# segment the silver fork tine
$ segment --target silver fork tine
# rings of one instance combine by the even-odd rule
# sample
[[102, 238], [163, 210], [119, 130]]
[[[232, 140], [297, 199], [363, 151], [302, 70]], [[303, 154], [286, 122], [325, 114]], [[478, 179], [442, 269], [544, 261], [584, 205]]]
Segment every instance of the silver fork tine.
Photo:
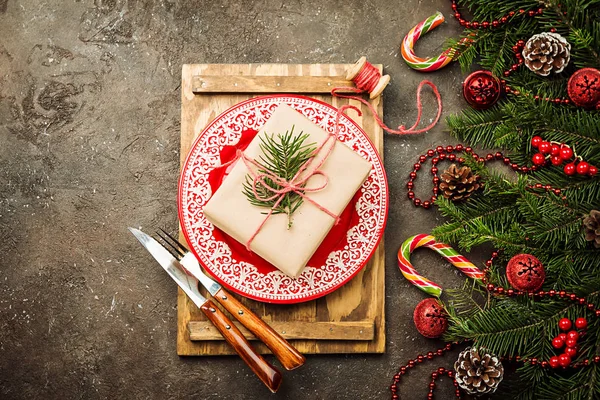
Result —
[[171, 239], [172, 243], [176, 245], [179, 249], [181, 254], [184, 255], [187, 251], [188, 253], [188, 249], [177, 239], [161, 228], [160, 230], [167, 236]]
[[[166, 237], [172, 238], [169, 234], [164, 231], [165, 230], [159, 229], [161, 230], [156, 232], [156, 233], [168, 247], [165, 247], [176, 259], [181, 260], [185, 254], [180, 251], [178, 247], [171, 243], [171, 241]], [[162, 235], [161, 233], [160, 231], [162, 231]], [[167, 237], [164, 236], [166, 235]]]

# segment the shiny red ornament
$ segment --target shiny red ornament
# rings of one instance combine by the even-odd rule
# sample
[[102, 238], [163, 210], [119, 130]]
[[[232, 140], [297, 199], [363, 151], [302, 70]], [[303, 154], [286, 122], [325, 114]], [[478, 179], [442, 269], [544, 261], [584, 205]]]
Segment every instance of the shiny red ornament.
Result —
[[563, 367], [567, 367], [569, 366], [571, 362], [571, 358], [569, 355], [565, 354], [562, 354], [558, 357], [559, 361], [559, 365]]
[[565, 343], [565, 341], [560, 337], [555, 337], [552, 342], [552, 345], [555, 349], [559, 349], [563, 347]]
[[523, 291], [535, 291], [541, 288], [545, 279], [545, 271], [543, 265], [535, 256], [528, 254], [518, 254], [511, 258], [508, 263], [506, 269], [507, 278], [511, 286], [515, 289]]
[[418, 331], [424, 336], [428, 338], [437, 338], [441, 336], [446, 332], [448, 325], [447, 315], [442, 307], [436, 299], [428, 298], [421, 301], [416, 307], [413, 314], [413, 320]]
[[560, 155], [560, 151], [561, 149], [559, 145], [557, 144], [551, 144], [551, 148], [550, 153], [552, 156], [556, 156]]
[[575, 325], [577, 329], [586, 329], [587, 327], [587, 320], [584, 318], [577, 318], [575, 322]]
[[576, 169], [578, 174], [583, 175], [587, 174], [589, 169], [590, 164], [584, 161], [582, 161], [578, 163]]
[[536, 165], [544, 165], [545, 163], [545, 157], [544, 155], [540, 153], [535, 153], [532, 158], [532, 162]]
[[468, 76], [463, 83], [463, 94], [465, 99], [473, 108], [483, 110], [491, 107], [497, 103], [502, 93], [502, 88], [499, 79], [493, 75], [490, 71], [482, 70], [474, 72]]
[[565, 331], [565, 332], [570, 330], [572, 326], [572, 321], [567, 318], [563, 318], [559, 320], [558, 325], [560, 329], [560, 330]]
[[534, 148], [538, 148], [539, 144], [543, 141], [542, 137], [538, 136], [534, 136], [531, 140], [531, 146]]
[[566, 161], [572, 158], [573, 156], [573, 150], [569, 147], [565, 145], [562, 147], [561, 148], [560, 153], [560, 157], [564, 160]]
[[598, 168], [592, 165], [590, 165], [588, 172], [589, 175], [591, 176], [595, 176], [598, 172]]
[[559, 361], [559, 357], [558, 356], [554, 356], [549, 359], [549, 363], [552, 368], [558, 368], [560, 365]]
[[566, 175], [574, 175], [576, 172], [576, 167], [574, 163], [569, 163], [565, 165], [563, 170]]
[[575, 105], [588, 109], [600, 108], [600, 71], [593, 68], [583, 68], [574, 73], [569, 80], [567, 88], [569, 97]]

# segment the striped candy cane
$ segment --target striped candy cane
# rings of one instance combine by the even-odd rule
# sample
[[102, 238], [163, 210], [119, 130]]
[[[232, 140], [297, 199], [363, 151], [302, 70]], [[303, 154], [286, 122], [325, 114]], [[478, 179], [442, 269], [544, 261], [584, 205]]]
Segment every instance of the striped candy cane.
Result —
[[457, 253], [453, 248], [446, 244], [437, 242], [434, 236], [423, 234], [419, 234], [409, 238], [402, 244], [398, 253], [398, 261], [399, 267], [402, 273], [411, 283], [427, 293], [439, 298], [442, 292], [441, 286], [426, 278], [418, 274], [410, 262], [410, 255], [414, 249], [424, 246], [434, 250], [469, 277], [475, 279], [482, 279], [485, 274], [463, 256]]
[[411, 29], [405, 37], [402, 43], [401, 48], [402, 57], [409, 66], [414, 69], [421, 72], [428, 72], [437, 70], [444, 67], [452, 61], [455, 54], [455, 49], [450, 49], [446, 50], [441, 54], [436, 57], [425, 58], [421, 58], [415, 55], [413, 48], [417, 40], [424, 34], [432, 30], [444, 22], [444, 15], [440, 12], [437, 13], [424, 20]]

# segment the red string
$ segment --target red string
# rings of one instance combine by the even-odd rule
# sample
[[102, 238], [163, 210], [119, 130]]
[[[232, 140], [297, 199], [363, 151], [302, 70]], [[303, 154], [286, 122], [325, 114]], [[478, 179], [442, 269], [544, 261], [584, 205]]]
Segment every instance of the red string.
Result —
[[[429, 130], [435, 126], [439, 120], [442, 112], [442, 102], [440, 94], [435, 84], [427, 80], [423, 80], [419, 85], [417, 89], [417, 97], [416, 99], [418, 112], [416, 121], [413, 126], [407, 129], [403, 124], [396, 129], [389, 128], [382, 120], [377, 113], [376, 109], [368, 101], [361, 97], [352, 95], [340, 94], [338, 92], [371, 93], [375, 88], [381, 77], [380, 71], [367, 61], [364, 66], [353, 80], [357, 87], [342, 87], [332, 89], [331, 94], [336, 97], [356, 100], [367, 106], [370, 110], [379, 126], [390, 134], [418, 134]], [[422, 113], [421, 91], [425, 85], [429, 85], [432, 89], [437, 101], [438, 107], [437, 115], [431, 124], [424, 128], [420, 129], [416, 129], [420, 122]]]
[[[236, 153], [236, 157], [232, 160], [217, 167], [222, 168], [230, 165], [241, 159], [244, 163], [252, 177], [252, 191], [256, 199], [260, 201], [270, 201], [277, 198], [276, 202], [270, 209], [263, 220], [245, 244], [248, 251], [251, 251], [250, 246], [252, 242], [284, 198], [287, 193], [293, 192], [314, 205], [319, 209], [335, 219], [335, 224], [339, 223], [339, 216], [317, 203], [305, 194], [322, 190], [326, 187], [329, 181], [327, 174], [320, 169], [333, 150], [338, 139], [339, 134], [340, 118], [343, 113], [348, 109], [354, 109], [361, 116], [361, 112], [357, 107], [350, 105], [344, 105], [338, 109], [335, 125], [334, 132], [327, 137], [315, 150], [312, 155], [301, 167], [291, 180], [287, 180], [280, 177], [272, 171], [269, 170], [255, 160], [245, 155], [242, 150], [238, 149]], [[305, 187], [309, 179], [315, 175], [320, 175], [325, 178], [325, 182], [319, 186], [312, 188]], [[301, 176], [313, 162], [315, 158], [331, 141], [331, 143], [321, 159], [311, 171], [305, 175]], [[257, 186], [259, 184], [273, 195], [262, 196], [258, 193]], [[276, 188], [271, 186], [266, 183], [265, 179], [269, 179], [281, 188]], [[265, 171], [261, 173], [255, 172], [253, 167]]]

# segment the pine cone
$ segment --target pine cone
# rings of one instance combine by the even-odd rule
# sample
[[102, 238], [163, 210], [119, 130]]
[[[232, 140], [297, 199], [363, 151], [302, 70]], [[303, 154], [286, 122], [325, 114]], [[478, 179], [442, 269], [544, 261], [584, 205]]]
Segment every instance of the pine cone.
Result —
[[482, 348], [469, 347], [459, 354], [458, 360], [454, 363], [455, 374], [455, 378], [459, 386], [468, 393], [478, 395], [494, 392], [503, 378], [504, 371], [503, 366], [498, 357], [489, 353]]
[[480, 187], [479, 180], [479, 176], [473, 174], [471, 168], [464, 166], [459, 168], [453, 163], [449, 168], [442, 173], [439, 188], [445, 198], [454, 201], [464, 200], [470, 197], [470, 195]]
[[571, 46], [564, 37], [556, 33], [546, 32], [532, 36], [526, 43], [522, 53], [525, 64], [530, 70], [539, 75], [544, 76], [548, 76], [551, 72], [560, 73], [568, 64], [570, 60], [570, 54]]
[[583, 223], [585, 234], [585, 239], [588, 241], [593, 242], [595, 248], [600, 248], [600, 211], [596, 210], [591, 210], [589, 215], [584, 218]]

